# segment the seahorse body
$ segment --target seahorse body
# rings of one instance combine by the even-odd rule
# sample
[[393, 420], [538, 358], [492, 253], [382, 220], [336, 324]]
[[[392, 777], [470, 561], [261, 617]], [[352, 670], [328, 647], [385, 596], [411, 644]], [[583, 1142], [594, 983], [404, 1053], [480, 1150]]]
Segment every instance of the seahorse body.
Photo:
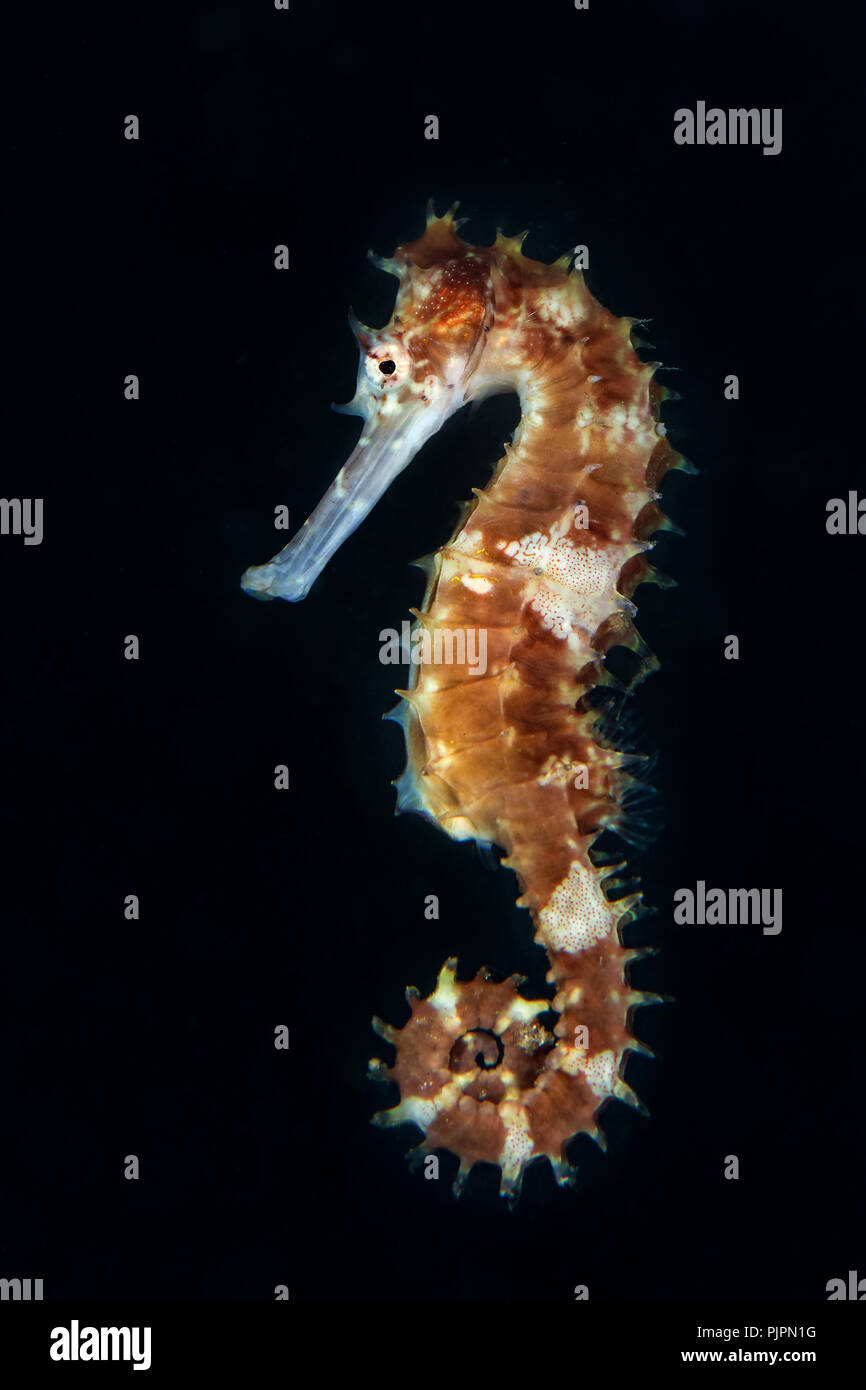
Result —
[[[502, 1193], [514, 1197], [529, 1162], [546, 1155], [561, 1183], [571, 1179], [564, 1146], [580, 1131], [599, 1139], [598, 1110], [611, 1097], [638, 1104], [622, 1075], [627, 1051], [644, 1050], [629, 1031], [631, 1010], [654, 999], [630, 987], [621, 928], [641, 910], [640, 894], [609, 901], [612, 869], [595, 866], [589, 852], [602, 830], [622, 825], [634, 759], [611, 746], [589, 692], [614, 682], [603, 662], [612, 645], [626, 645], [640, 658], [636, 680], [658, 665], [634, 629], [631, 596], [639, 583], [656, 575], [645, 558], [652, 533], [664, 524], [656, 487], [668, 468], [687, 466], [667, 441], [657, 410], [666, 393], [631, 346], [632, 319], [617, 319], [596, 302], [566, 256], [548, 266], [522, 256], [523, 239], [497, 235], [492, 247], [475, 247], [460, 239], [452, 210], [440, 219], [429, 210], [425, 233], [378, 264], [400, 278], [394, 316], [381, 331], [355, 326], [361, 354], [358, 389], [348, 408], [366, 420], [358, 447], [298, 536], [269, 564], [246, 571], [244, 587], [258, 595], [302, 598], [325, 562], [430, 434], [464, 402], [507, 389], [519, 393], [521, 421], [487, 489], [477, 490], [453, 536], [428, 562], [428, 590], [416, 618], [429, 637], [398, 712], [409, 754], [398, 788], [398, 809], [419, 811], [452, 836], [499, 845], [519, 879], [539, 944], [548, 952], [555, 999], [528, 1000], [519, 993], [520, 978], [457, 980], [455, 960], [447, 961], [429, 998], [407, 991], [412, 1014], [402, 1030], [374, 1022], [397, 1052], [392, 1067], [374, 1061], [373, 1074], [398, 1083], [400, 1104], [376, 1118], [384, 1124], [416, 1123], [424, 1132], [420, 1153], [443, 1147], [459, 1156], [458, 1189], [479, 1160], [500, 1166]], [[486, 634], [486, 669], [462, 651], [453, 634]], [[538, 1019], [551, 1008], [559, 1014], [553, 1037]]]

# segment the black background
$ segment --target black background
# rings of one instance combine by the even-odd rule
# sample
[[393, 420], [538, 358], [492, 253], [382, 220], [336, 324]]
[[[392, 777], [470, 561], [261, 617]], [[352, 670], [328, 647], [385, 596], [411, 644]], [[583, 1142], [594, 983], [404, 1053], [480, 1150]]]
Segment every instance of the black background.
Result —
[[[18, 45], [7, 129], [6, 267], [14, 283], [5, 376], [3, 496], [45, 497], [44, 544], [2, 537], [3, 731], [1, 1275], [44, 1278], [46, 1296], [269, 1299], [280, 1282], [298, 1299], [566, 1299], [584, 1282], [593, 1298], [823, 1298], [826, 1280], [866, 1266], [863, 1219], [861, 798], [865, 733], [858, 605], [864, 538], [826, 535], [826, 500], [863, 485], [858, 287], [862, 274], [848, 201], [857, 193], [852, 40], [831, 8], [720, 3], [472, 5], [245, 5], [48, 8]], [[295, 529], [352, 449], [359, 425], [327, 410], [353, 393], [356, 359], [345, 311], [377, 325], [390, 317], [394, 285], [364, 260], [420, 233], [428, 196], [440, 211], [459, 198], [471, 241], [530, 226], [527, 254], [548, 261], [579, 241], [590, 248], [589, 288], [614, 312], [653, 319], [647, 333], [682, 399], [663, 408], [671, 438], [701, 471], [665, 480], [665, 507], [687, 536], [662, 535], [654, 557], [680, 587], [638, 590], [638, 626], [663, 664], [635, 699], [659, 756], [666, 829], [638, 867], [655, 914], [638, 933], [662, 949], [633, 979], [676, 1000], [637, 1016], [657, 1060], [633, 1058], [627, 1073], [653, 1118], [610, 1107], [607, 1155], [578, 1139], [579, 1186], [556, 1191], [546, 1166], [531, 1169], [515, 1213], [497, 1197], [494, 1170], [477, 1170], [463, 1199], [450, 1196], [451, 1156], [437, 1184], [409, 1174], [402, 1157], [413, 1131], [377, 1132], [368, 1117], [390, 1098], [365, 1079], [373, 1013], [402, 1024], [407, 982], [428, 991], [445, 956], [542, 981], [545, 965], [510, 877], [413, 817], [394, 819], [391, 787], [404, 762], [399, 730], [380, 721], [406, 671], [380, 665], [378, 635], [421, 600], [424, 578], [406, 563], [442, 544], [471, 485], [483, 486], [519, 415], [513, 398], [453, 418], [339, 552], [303, 605], [257, 604], [239, 590], [240, 572], [279, 549], [272, 508], [286, 501]], [[673, 893], [696, 883], [784, 889], [784, 931], [672, 925]], [[696, 104], [784, 108], [783, 151], [675, 146], [672, 113]], [[291, 792], [273, 791], [273, 767], [290, 766]], [[141, 895], [141, 921], [124, 921], [125, 894]], [[128, 372], [141, 376], [141, 402], [122, 399]], [[273, 270], [274, 245], [290, 245], [291, 271]], [[291, 1027], [291, 1051], [274, 1052], [273, 1028]], [[141, 1180], [123, 1180], [124, 1155], [139, 1155]], [[141, 118], [140, 142], [122, 139], [127, 113]], [[127, 633], [140, 636], [141, 660], [122, 659]], [[740, 376], [741, 400], [723, 400], [726, 374]], [[723, 1180], [725, 1155], [740, 1156], [740, 1181]], [[440, 895], [440, 921], [424, 921], [426, 894]], [[439, 142], [423, 139], [426, 114], [440, 116]], [[740, 637], [740, 661], [722, 659], [729, 633]]]

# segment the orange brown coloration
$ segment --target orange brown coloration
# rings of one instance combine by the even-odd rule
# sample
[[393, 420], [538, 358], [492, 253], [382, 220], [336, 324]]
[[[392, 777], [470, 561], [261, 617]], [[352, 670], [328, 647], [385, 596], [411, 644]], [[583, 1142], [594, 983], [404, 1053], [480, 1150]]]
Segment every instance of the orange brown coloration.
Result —
[[[589, 696], [597, 686], [613, 683], [603, 661], [611, 646], [627, 645], [640, 659], [636, 681], [657, 665], [634, 629], [632, 593], [653, 572], [644, 555], [663, 520], [656, 488], [667, 469], [683, 465], [657, 421], [664, 393], [631, 345], [632, 320], [616, 318], [596, 302], [566, 256], [549, 266], [522, 256], [522, 238], [498, 237], [488, 249], [463, 242], [450, 212], [381, 264], [401, 279], [394, 316], [386, 328], [359, 333], [363, 364], [353, 408], [367, 420], [358, 451], [334, 486], [361, 515], [383, 488], [360, 470], [378, 448], [390, 457], [417, 451], [420, 440], [465, 401], [503, 390], [518, 391], [522, 419], [487, 488], [477, 490], [451, 540], [427, 561], [428, 587], [415, 626], [431, 640], [395, 717], [404, 729], [409, 761], [398, 783], [399, 808], [421, 812], [455, 839], [473, 838], [502, 847], [535, 923], [535, 940], [548, 951], [554, 1000], [526, 1000], [515, 979], [457, 981], [455, 962], [447, 962], [429, 999], [410, 993], [411, 1016], [403, 1029], [379, 1028], [396, 1049], [394, 1065], [373, 1064], [376, 1076], [397, 1082], [401, 1101], [380, 1123], [414, 1122], [424, 1130], [421, 1152], [444, 1146], [459, 1156], [461, 1180], [478, 1160], [500, 1165], [504, 1193], [517, 1193], [527, 1164], [544, 1155], [561, 1181], [569, 1179], [564, 1146], [580, 1131], [598, 1138], [597, 1111], [612, 1096], [636, 1103], [621, 1075], [628, 1050], [642, 1050], [629, 1031], [631, 1009], [652, 999], [630, 988], [620, 928], [640, 910], [638, 894], [611, 902], [589, 851], [601, 831], [622, 825], [632, 759], [611, 745]], [[315, 538], [338, 530], [333, 488], [298, 538], [269, 565], [249, 572], [244, 585], [263, 594], [301, 598], [321, 566]], [[484, 670], [463, 651], [434, 640], [459, 632], [485, 638]], [[552, 1009], [559, 1015], [552, 1036], [538, 1018]], [[383, 385], [375, 373], [384, 361], [392, 374]]]

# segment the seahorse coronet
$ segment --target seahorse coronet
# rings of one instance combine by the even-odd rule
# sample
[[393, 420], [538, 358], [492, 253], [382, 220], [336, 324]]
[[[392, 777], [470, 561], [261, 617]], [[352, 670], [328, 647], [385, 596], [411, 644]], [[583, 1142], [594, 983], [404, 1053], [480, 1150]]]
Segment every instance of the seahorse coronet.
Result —
[[[645, 953], [623, 944], [623, 931], [648, 910], [622, 862], [602, 864], [596, 842], [604, 831], [627, 831], [649, 789], [644, 779], [651, 760], [617, 738], [620, 707], [593, 704], [605, 689], [619, 702], [660, 665], [636, 629], [634, 594], [640, 583], [674, 584], [647, 560], [657, 531], [681, 531], [661, 510], [659, 485], [669, 468], [696, 471], [672, 448], [658, 410], [672, 393], [656, 379], [662, 363], [637, 358], [634, 329], [648, 320], [616, 317], [594, 300], [568, 252], [550, 265], [524, 256], [525, 233], [477, 247], [458, 236], [457, 204], [439, 218], [430, 203], [422, 236], [370, 261], [398, 279], [395, 313], [380, 330], [349, 320], [361, 355], [355, 394], [346, 408], [364, 421], [356, 449], [300, 533], [269, 564], [246, 571], [244, 587], [255, 595], [302, 599], [332, 554], [431, 435], [463, 404], [506, 389], [518, 392], [522, 417], [486, 487], [473, 487], [446, 544], [417, 562], [427, 576], [423, 601], [412, 610], [412, 676], [385, 717], [400, 725], [408, 751], [405, 769], [395, 782], [398, 812], [418, 812], [452, 837], [500, 847], [521, 888], [518, 904], [531, 912], [535, 941], [548, 955], [553, 998], [527, 999], [514, 975], [498, 982], [486, 970], [460, 981], [454, 957], [445, 963], [430, 994], [407, 990], [409, 1017], [400, 1029], [377, 1021], [376, 1029], [396, 1051], [392, 1064], [374, 1058], [370, 1075], [398, 1086], [399, 1102], [375, 1117], [379, 1125], [416, 1124], [423, 1134], [415, 1156], [444, 1148], [457, 1156], [459, 1188], [477, 1162], [499, 1166], [502, 1193], [514, 1201], [529, 1164], [547, 1158], [558, 1183], [573, 1181], [566, 1148], [579, 1133], [604, 1143], [598, 1113], [613, 1099], [644, 1109], [623, 1075], [630, 1053], [652, 1055], [630, 1030], [634, 1011], [662, 998], [631, 987], [628, 964]], [[629, 649], [630, 674], [620, 678], [605, 663], [613, 647]]]

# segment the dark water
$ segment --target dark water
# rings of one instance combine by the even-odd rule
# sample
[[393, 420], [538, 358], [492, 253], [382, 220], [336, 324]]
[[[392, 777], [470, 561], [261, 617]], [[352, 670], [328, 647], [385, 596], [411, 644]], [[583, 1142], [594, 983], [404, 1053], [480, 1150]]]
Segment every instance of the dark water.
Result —
[[[294, 5], [289, 16], [232, 4], [158, 10], [135, 2], [112, 14], [68, 12], [22, 49], [8, 224], [20, 297], [9, 347], [4, 495], [45, 497], [45, 543], [33, 548], [4, 536], [4, 967], [3, 1269], [41, 1272], [55, 1295], [267, 1298], [281, 1281], [300, 1299], [565, 1298], [582, 1282], [596, 1298], [823, 1298], [826, 1280], [863, 1262], [861, 809], [864, 765], [863, 670], [858, 615], [864, 538], [826, 535], [826, 501], [861, 484], [859, 352], [854, 341], [861, 259], [848, 212], [855, 185], [846, 45], [790, 7], [701, 4], [525, 11], [519, 26], [497, 7], [439, 6], [433, 14]], [[542, 981], [543, 965], [511, 879], [413, 817], [392, 818], [402, 736], [381, 718], [406, 673], [378, 663], [378, 635], [421, 600], [424, 577], [407, 563], [442, 544], [471, 485], [483, 486], [518, 413], [502, 398], [451, 420], [338, 554], [303, 605], [255, 603], [238, 588], [242, 569], [274, 553], [273, 506], [286, 501], [299, 525], [353, 446], [359, 425], [327, 409], [352, 394], [357, 363], [345, 311], [377, 325], [390, 317], [394, 284], [364, 260], [420, 232], [428, 196], [442, 209], [459, 197], [471, 240], [530, 226], [527, 254], [548, 261], [578, 241], [590, 246], [589, 288], [613, 312], [641, 316], [682, 400], [663, 411], [672, 440], [701, 470], [665, 480], [664, 506], [687, 536], [663, 535], [655, 557], [679, 587], [638, 591], [638, 626], [663, 664], [636, 699], [658, 753], [666, 829], [639, 865], [654, 915], [638, 934], [662, 949], [634, 978], [676, 1001], [638, 1017], [657, 1060], [633, 1059], [628, 1076], [653, 1113], [650, 1121], [614, 1105], [606, 1119], [608, 1155], [578, 1140], [579, 1188], [555, 1191], [547, 1168], [532, 1169], [512, 1215], [482, 1169], [456, 1204], [447, 1183], [410, 1175], [402, 1159], [411, 1132], [377, 1133], [367, 1121], [388, 1097], [365, 1080], [373, 1012], [400, 1024], [406, 983], [428, 991], [445, 956]], [[783, 150], [676, 147], [672, 112], [698, 102], [784, 109]], [[674, 926], [673, 894], [696, 884], [784, 889], [784, 930]], [[121, 399], [127, 372], [141, 375], [141, 402]], [[141, 115], [141, 141], [120, 138], [126, 113]], [[273, 246], [290, 244], [291, 271], [273, 271]], [[290, 765], [291, 792], [272, 790], [275, 764]], [[141, 895], [141, 921], [123, 920], [125, 894]], [[123, 1181], [124, 1155], [140, 1156], [142, 1180]], [[273, 1028], [291, 1027], [290, 1053], [274, 1052]], [[128, 633], [141, 637], [141, 661], [121, 658]], [[725, 635], [739, 635], [740, 661], [722, 659]], [[726, 374], [739, 375], [741, 400], [722, 398]], [[740, 1156], [740, 1181], [722, 1179], [727, 1154]], [[424, 921], [426, 894], [440, 896], [440, 921]], [[439, 142], [422, 138], [428, 112], [441, 119]]]

